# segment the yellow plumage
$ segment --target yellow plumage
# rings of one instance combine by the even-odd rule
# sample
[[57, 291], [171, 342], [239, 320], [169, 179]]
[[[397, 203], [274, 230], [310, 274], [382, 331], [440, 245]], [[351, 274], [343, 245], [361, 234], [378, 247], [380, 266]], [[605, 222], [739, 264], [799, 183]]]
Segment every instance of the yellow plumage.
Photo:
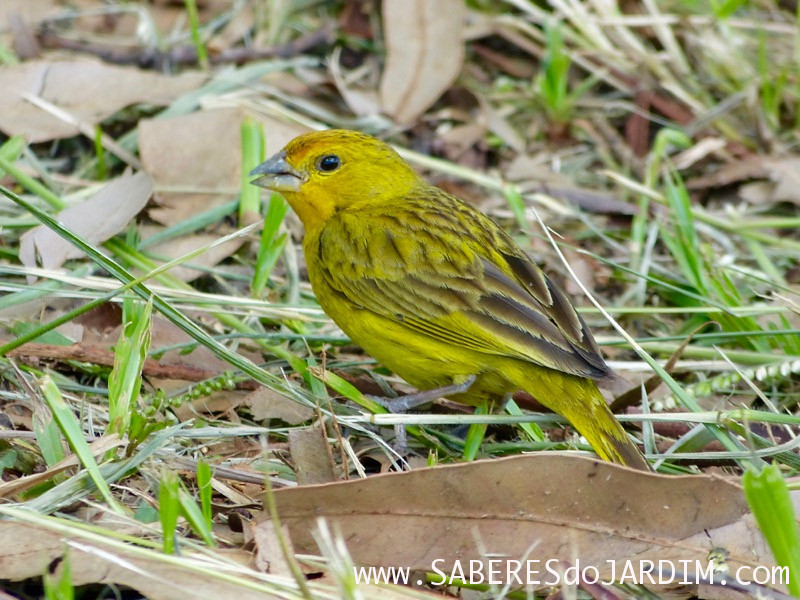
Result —
[[469, 390], [451, 398], [468, 405], [488, 399], [501, 399], [510, 392], [523, 389], [549, 408], [567, 418], [603, 459], [644, 469], [649, 466], [606, 405], [595, 381], [614, 377], [601, 356], [587, 327], [566, 297], [495, 223], [462, 201], [425, 182], [390, 146], [372, 137], [350, 131], [333, 130], [302, 135], [252, 173], [262, 175], [255, 183], [282, 193], [305, 226], [304, 250], [311, 284], [323, 310], [363, 349], [418, 389], [427, 390], [476, 378]]

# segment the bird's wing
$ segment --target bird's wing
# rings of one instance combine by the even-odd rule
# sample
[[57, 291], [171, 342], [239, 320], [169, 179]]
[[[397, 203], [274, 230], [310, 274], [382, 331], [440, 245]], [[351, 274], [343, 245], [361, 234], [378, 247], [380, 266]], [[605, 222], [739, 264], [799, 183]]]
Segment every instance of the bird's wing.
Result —
[[567, 298], [499, 229], [489, 231], [495, 238], [482, 240], [477, 233], [496, 226], [489, 221], [459, 233], [449, 219], [431, 224], [431, 216], [409, 234], [407, 221], [401, 229], [385, 223], [382, 231], [368, 230], [372, 225], [346, 219], [334, 219], [322, 234], [318, 248], [322, 275], [330, 287], [356, 306], [402, 323], [414, 330], [450, 344], [485, 353], [508, 356], [585, 377], [601, 378], [610, 373], [588, 329]]

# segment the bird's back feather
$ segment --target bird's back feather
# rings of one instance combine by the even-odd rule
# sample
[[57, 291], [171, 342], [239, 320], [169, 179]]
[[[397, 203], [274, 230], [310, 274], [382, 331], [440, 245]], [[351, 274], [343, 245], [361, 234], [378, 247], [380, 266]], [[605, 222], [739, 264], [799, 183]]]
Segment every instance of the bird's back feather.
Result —
[[575, 375], [600, 379], [610, 375], [589, 330], [562, 291], [543, 273], [495, 223], [465, 203], [432, 186], [423, 183], [414, 194], [387, 200], [385, 205], [355, 204], [331, 218], [318, 236], [307, 239], [307, 259], [316, 264], [310, 270], [328, 291], [319, 293], [321, 303], [342, 301], [397, 321], [418, 332], [476, 351], [520, 359]]

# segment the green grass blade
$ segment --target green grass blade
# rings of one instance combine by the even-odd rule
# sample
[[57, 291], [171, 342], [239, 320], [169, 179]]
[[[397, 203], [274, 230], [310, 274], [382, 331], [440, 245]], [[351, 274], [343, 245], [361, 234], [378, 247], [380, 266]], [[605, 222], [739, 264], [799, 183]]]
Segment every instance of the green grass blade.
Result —
[[199, 460], [196, 469], [196, 477], [201, 506], [202, 514], [208, 528], [210, 529], [213, 524], [212, 501], [213, 494], [212, 481], [212, 470], [210, 465], [204, 460]]
[[145, 303], [137, 302], [132, 299], [126, 299], [123, 303], [123, 320], [121, 333], [114, 350], [114, 367], [109, 377], [108, 386], [109, 416], [108, 432], [127, 435], [132, 412], [138, 399], [142, 382], [141, 374], [150, 346], [150, 329], [152, 305], [152, 299]]
[[288, 235], [284, 233], [279, 235], [279, 230], [288, 209], [288, 203], [278, 194], [273, 193], [270, 197], [259, 246], [251, 288], [254, 297], [259, 297], [263, 294], [271, 274], [288, 240]]
[[250, 172], [265, 159], [265, 146], [263, 126], [248, 116], [243, 121], [240, 127], [242, 156], [239, 204], [239, 222], [241, 226], [260, 220], [261, 208], [261, 189], [250, 184], [251, 179]]
[[181, 488], [178, 493], [181, 512], [188, 522], [191, 527], [203, 540], [209, 547], [216, 547], [216, 544], [210, 522], [205, 519], [203, 512], [194, 499], [187, 491]]
[[72, 573], [70, 555], [68, 549], [64, 554], [59, 564], [58, 574], [48, 572], [44, 574], [43, 583], [46, 600], [74, 600], [75, 595], [72, 580]]
[[[193, 338], [208, 348], [219, 357], [231, 364], [255, 380], [273, 389], [284, 390], [288, 387], [283, 379], [262, 369], [244, 357], [233, 352], [214, 339], [194, 323], [142, 283], [135, 283], [135, 278], [117, 263], [61, 225], [54, 218], [3, 186], [0, 186], [1, 193], [30, 212], [45, 225], [85, 253], [96, 263], [105, 269], [113, 276], [123, 283], [131, 283], [132, 290], [146, 300], [152, 299], [154, 307], [170, 321]], [[310, 401], [306, 401], [295, 391], [290, 397], [304, 404], [314, 406]]]
[[51, 414], [43, 415], [46, 410], [43, 407], [41, 411], [35, 410], [34, 412], [33, 425], [36, 441], [46, 464], [49, 468], [58, 463], [66, 458], [66, 453], [62, 441], [62, 437], [57, 423], [54, 419]]
[[[487, 428], [487, 424], [483, 423], [477, 423], [470, 426], [467, 432], [462, 457], [465, 461], [473, 461], [477, 456], [485, 437]], [[486, 401], [475, 407], [475, 415], [484, 415], [489, 413], [488, 403]]]
[[197, 7], [196, 0], [184, 0], [190, 27], [192, 41], [196, 50], [198, 63], [203, 70], [209, 69], [209, 63], [207, 51], [201, 35], [198, 11]]
[[80, 424], [70, 408], [63, 399], [59, 389], [50, 377], [45, 377], [39, 384], [40, 389], [61, 431], [82, 464], [86, 469], [95, 485], [105, 501], [112, 510], [124, 514], [124, 508], [113, 498], [109, 487], [102, 475], [85, 439]]
[[[528, 436], [528, 438], [532, 441], [538, 442], [545, 441], [546, 437], [540, 427], [534, 423], [523, 422], [516, 425]], [[509, 399], [504, 408], [505, 412], [510, 415], [519, 416], [525, 415], [513, 399]]]
[[745, 471], [742, 481], [747, 500], [762, 532], [768, 543], [778, 565], [788, 568], [789, 574], [785, 582], [793, 596], [800, 597], [800, 537], [792, 503], [786, 484], [780, 471], [774, 464], [765, 467], [759, 472], [752, 468]]
[[173, 554], [175, 551], [175, 542], [177, 530], [177, 524], [180, 511], [179, 490], [180, 482], [177, 475], [171, 471], [164, 471], [161, 478], [158, 497], [159, 507], [159, 518], [162, 530], [162, 541], [164, 554]]

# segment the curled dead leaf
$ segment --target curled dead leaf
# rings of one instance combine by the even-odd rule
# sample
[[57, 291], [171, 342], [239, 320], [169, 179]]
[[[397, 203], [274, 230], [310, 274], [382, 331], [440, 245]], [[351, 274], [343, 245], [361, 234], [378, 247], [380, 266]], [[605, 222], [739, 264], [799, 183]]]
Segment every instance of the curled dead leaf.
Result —
[[[58, 218], [59, 222], [91, 244], [98, 244], [104, 242], [124, 229], [133, 217], [145, 206], [153, 191], [153, 180], [145, 173], [141, 172], [133, 175], [125, 175], [115, 179], [90, 198], [78, 204], [70, 206], [59, 213]], [[40, 257], [42, 266], [49, 269], [59, 268], [66, 260], [82, 257], [82, 252], [69, 242], [47, 227], [40, 225], [21, 235], [19, 258], [27, 266], [36, 266], [36, 255]]]
[[298, 484], [302, 485], [323, 483], [337, 480], [330, 454], [326, 433], [320, 424], [309, 427], [290, 429], [288, 433], [289, 448], [297, 478]]
[[565, 564], [594, 565], [604, 581], [631, 561], [637, 570], [641, 561], [695, 561], [704, 564], [713, 545], [728, 549], [730, 569], [773, 564], [772, 557], [748, 509], [742, 490], [735, 482], [716, 476], [667, 476], [640, 472], [581, 456], [547, 453], [513, 457], [373, 476], [365, 479], [277, 490], [275, 496], [281, 521], [289, 526], [297, 552], [317, 551], [312, 534], [318, 518], [323, 516], [341, 531], [357, 564], [402, 567], [430, 571], [435, 560], [445, 573], [458, 561], [481, 560], [488, 556], [520, 560], [527, 556], [544, 561], [554, 559]]
[[196, 88], [205, 81], [205, 75], [190, 72], [179, 76], [169, 76], [133, 68], [105, 64], [98, 60], [81, 58], [77, 60], [45, 61], [32, 61], [13, 66], [6, 66], [0, 70], [0, 87], [4, 92], [0, 96], [0, 130], [9, 136], [22, 135], [31, 143], [46, 141], [77, 135], [80, 131], [74, 124], [60, 119], [32, 104], [22, 96], [26, 93], [40, 97], [64, 110], [78, 121], [90, 125], [95, 125], [124, 107], [143, 102], [155, 105], [165, 105], [184, 93]]
[[[240, 125], [248, 113], [238, 108], [216, 108], [174, 117], [141, 120], [138, 125], [140, 154], [144, 169], [152, 176], [158, 187], [156, 199], [160, 206], [149, 211], [149, 216], [160, 223], [167, 226], [182, 222], [199, 213], [230, 200], [237, 194], [241, 184], [241, 152]], [[276, 152], [290, 140], [306, 130], [302, 126], [284, 123], [271, 117], [256, 116], [264, 127], [268, 152]]]
[[[182, 564], [180, 560], [164, 561], [162, 553], [134, 548], [121, 551], [118, 545], [107, 545], [83, 539], [66, 531], [55, 531], [27, 523], [4, 520], [0, 522], [0, 579], [13, 581], [42, 576], [69, 548], [73, 585], [81, 585], [100, 582], [128, 586], [154, 600], [174, 600], [180, 598], [219, 598], [234, 597], [238, 600], [278, 597], [248, 588], [245, 584], [244, 567], [236, 574], [242, 581], [242, 586], [200, 573], [191, 563], [191, 559]], [[242, 561], [248, 560], [244, 552]]]
[[[13, 480], [0, 483], [0, 499], [18, 494], [50, 479], [60, 472], [80, 464], [78, 457], [73, 454], [44, 471], [21, 477]], [[89, 449], [93, 457], [98, 457], [113, 449], [126, 444], [117, 434], [109, 434], [96, 440], [89, 445]]]
[[464, 46], [462, 35], [465, 16], [465, 3], [461, 0], [438, 0], [434, 2], [423, 0], [384, 0], [382, 7], [383, 23], [387, 54], [386, 65], [381, 79], [380, 94], [383, 110], [402, 124], [409, 124], [422, 114], [449, 88], [459, 73], [464, 59]]

